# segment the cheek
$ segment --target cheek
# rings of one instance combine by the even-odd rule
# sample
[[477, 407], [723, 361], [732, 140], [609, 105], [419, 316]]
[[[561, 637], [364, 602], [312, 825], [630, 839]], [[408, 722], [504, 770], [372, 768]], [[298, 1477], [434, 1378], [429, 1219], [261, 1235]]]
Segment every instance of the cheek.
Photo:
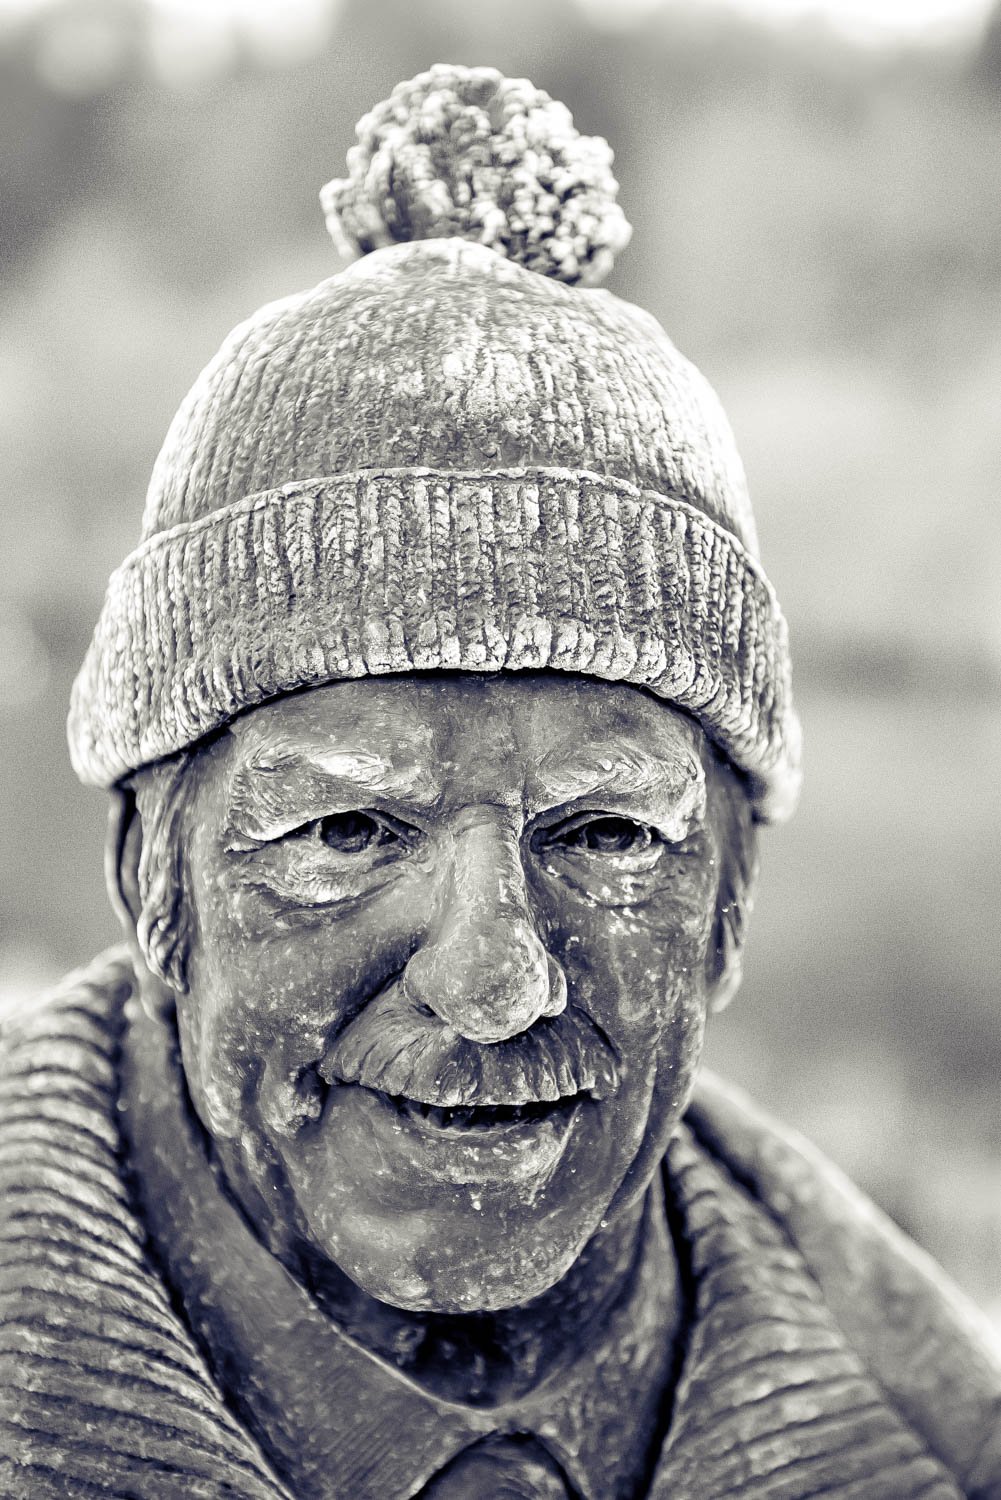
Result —
[[712, 865], [666, 879], [658, 890], [637, 904], [609, 908], [562, 891], [547, 891], [544, 906], [550, 947], [566, 970], [571, 997], [611, 1031], [636, 1030], [649, 1038], [658, 1035], [690, 998], [700, 1003], [704, 997], [704, 968], [715, 915], [715, 879]]
[[640, 905], [612, 909], [568, 898], [565, 891], [548, 891], [549, 943], [566, 970], [570, 1000], [586, 1011], [607, 1033], [621, 1065], [622, 1089], [614, 1104], [619, 1150], [631, 1159], [639, 1151], [652, 1162], [660, 1155], [687, 1100], [703, 1043], [707, 997], [705, 963], [715, 915], [716, 881], [713, 862], [706, 860], [677, 872]]
[[269, 1134], [290, 1135], [318, 1113], [321, 1101], [319, 1082], [311, 1066], [323, 1055], [332, 1034], [401, 969], [413, 947], [399, 914], [399, 898], [348, 914], [278, 907], [244, 879], [210, 881], [203, 877], [195, 885], [196, 936], [189, 965], [189, 991], [177, 1004], [185, 1069], [205, 1125], [218, 1139], [245, 1136], [248, 1125]]

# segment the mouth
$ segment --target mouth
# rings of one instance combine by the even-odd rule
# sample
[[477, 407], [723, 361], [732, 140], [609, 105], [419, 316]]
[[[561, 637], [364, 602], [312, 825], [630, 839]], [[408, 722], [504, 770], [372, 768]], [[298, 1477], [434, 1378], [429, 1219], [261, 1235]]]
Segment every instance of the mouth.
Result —
[[351, 1082], [331, 1087], [327, 1118], [337, 1118], [375, 1144], [385, 1162], [405, 1160], [407, 1176], [415, 1175], [429, 1184], [469, 1185], [487, 1189], [520, 1190], [519, 1184], [540, 1184], [554, 1171], [576, 1131], [576, 1122], [597, 1105], [585, 1091], [547, 1102], [536, 1099], [511, 1103], [440, 1105]]
[[410, 1122], [457, 1134], [472, 1132], [488, 1133], [511, 1127], [544, 1123], [565, 1116], [576, 1108], [587, 1096], [583, 1093], [551, 1101], [531, 1101], [509, 1104], [490, 1103], [481, 1105], [439, 1106], [404, 1096], [383, 1095], [388, 1103]]

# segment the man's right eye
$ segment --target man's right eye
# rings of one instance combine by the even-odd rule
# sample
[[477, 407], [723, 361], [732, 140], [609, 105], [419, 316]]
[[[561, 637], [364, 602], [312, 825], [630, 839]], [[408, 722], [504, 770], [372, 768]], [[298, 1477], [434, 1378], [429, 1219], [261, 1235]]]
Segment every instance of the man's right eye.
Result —
[[349, 811], [325, 816], [319, 820], [317, 828], [321, 841], [333, 850], [346, 855], [366, 853], [376, 848], [401, 842], [401, 832], [389, 824], [388, 820], [364, 811]]

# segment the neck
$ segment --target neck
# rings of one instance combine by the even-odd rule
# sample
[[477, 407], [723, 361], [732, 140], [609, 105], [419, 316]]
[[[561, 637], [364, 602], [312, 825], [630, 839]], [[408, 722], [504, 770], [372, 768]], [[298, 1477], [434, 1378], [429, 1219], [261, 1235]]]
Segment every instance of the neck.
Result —
[[401, 1310], [370, 1297], [330, 1262], [304, 1251], [290, 1268], [330, 1316], [353, 1338], [415, 1378], [441, 1398], [490, 1407], [522, 1397], [570, 1359], [579, 1357], [587, 1344], [581, 1329], [601, 1330], [611, 1309], [629, 1294], [643, 1253], [659, 1255], [665, 1280], [676, 1279], [677, 1270], [666, 1233], [649, 1233], [651, 1226], [663, 1223], [659, 1182], [644, 1198], [626, 1208], [612, 1225], [595, 1235], [561, 1281], [530, 1301], [508, 1309], [455, 1315]]

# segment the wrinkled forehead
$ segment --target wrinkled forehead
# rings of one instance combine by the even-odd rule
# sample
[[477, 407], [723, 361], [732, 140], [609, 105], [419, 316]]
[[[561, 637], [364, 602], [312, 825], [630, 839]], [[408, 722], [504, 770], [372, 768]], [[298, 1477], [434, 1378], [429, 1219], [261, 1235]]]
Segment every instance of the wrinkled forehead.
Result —
[[369, 678], [331, 684], [261, 705], [232, 725], [226, 750], [231, 796], [236, 804], [259, 793], [263, 786], [338, 781], [346, 789], [430, 808], [476, 801], [519, 801], [529, 809], [566, 802], [604, 790], [622, 795], [658, 792], [668, 798], [704, 801], [706, 742], [702, 729], [687, 716], [634, 687], [561, 673], [481, 674], [451, 673], [395, 678]]

